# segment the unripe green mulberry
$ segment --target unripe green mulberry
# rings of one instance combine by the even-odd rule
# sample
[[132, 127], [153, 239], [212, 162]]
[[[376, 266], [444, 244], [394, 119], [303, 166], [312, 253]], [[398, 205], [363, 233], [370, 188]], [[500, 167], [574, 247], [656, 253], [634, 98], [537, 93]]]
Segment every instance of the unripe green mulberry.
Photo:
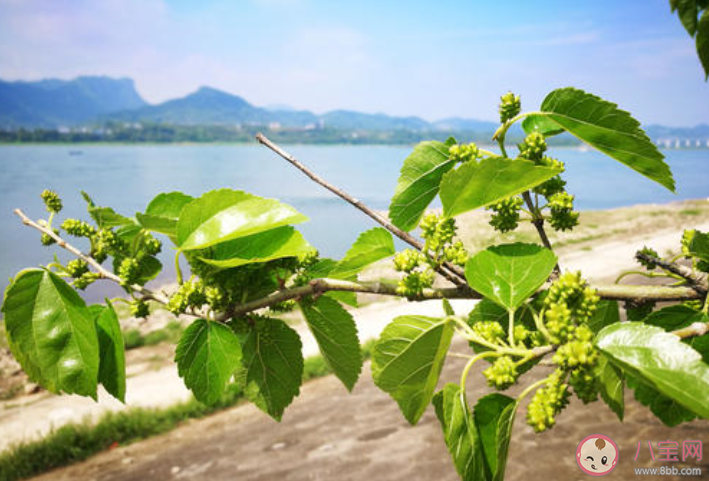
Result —
[[555, 423], [555, 418], [568, 403], [569, 392], [567, 384], [563, 382], [565, 374], [558, 370], [548, 377], [545, 387], [538, 389], [535, 393], [527, 408], [527, 424], [534, 428], [535, 432], [542, 432], [552, 427]]
[[558, 175], [553, 177], [547, 181], [533, 188], [533, 192], [542, 195], [547, 198], [548, 198], [563, 191], [567, 183]]
[[[41, 235], [41, 241], [42, 245], [47, 246], [53, 245], [56, 241], [54, 238], [49, 235], [45, 233]], [[54, 228], [51, 230], [55, 233], [54, 234], [58, 236], [59, 234], [59, 230]]]
[[591, 330], [587, 326], [581, 325], [575, 331], [572, 340], [559, 347], [552, 360], [562, 368], [569, 369], [591, 366], [596, 362], [598, 354], [592, 342], [593, 334]]
[[521, 101], [519, 95], [514, 95], [511, 91], [501, 96], [499, 108], [500, 120], [501, 123], [504, 123], [511, 119], [520, 113], [521, 107]]
[[98, 279], [98, 275], [90, 272], [86, 272], [78, 278], [73, 281], [73, 285], [76, 289], [83, 290]]
[[525, 342], [529, 338], [531, 334], [529, 330], [525, 326], [521, 324], [514, 325], [514, 337], [517, 342]]
[[69, 275], [74, 278], [78, 278], [89, 271], [88, 263], [81, 259], [75, 259], [69, 262], [68, 262], [66, 266], [66, 270]]
[[150, 256], [154, 256], [161, 252], [161, 247], [162, 245], [160, 241], [151, 235], [146, 236], [143, 242], [144, 249], [146, 254]]
[[659, 254], [653, 249], [649, 248], [645, 246], [641, 250], [637, 251], [635, 258], [639, 264], [649, 270], [653, 270], [658, 266], [655, 262], [651, 260], [647, 260], [640, 255], [648, 256], [656, 259], [660, 258]]
[[515, 196], [506, 198], [497, 203], [487, 207], [487, 209], [493, 211], [493, 214], [489, 223], [494, 228], [500, 232], [507, 232], [517, 228], [520, 216], [520, 211], [523, 201], [520, 197]]
[[62, 210], [63, 206], [61, 199], [56, 192], [46, 189], [40, 194], [42, 199], [48, 212], [53, 213], [58, 213]]
[[565, 192], [561, 192], [554, 195], [549, 199], [549, 208], [553, 211], [573, 210], [574, 204], [574, 196]]
[[77, 237], [90, 237], [95, 234], [95, 229], [91, 225], [84, 221], [77, 220], [77, 219], [70, 218], [64, 220], [61, 225], [61, 228], [67, 232], [70, 235]]
[[452, 245], [445, 248], [444, 252], [444, 256], [447, 261], [460, 266], [464, 266], [468, 259], [468, 253], [464, 246], [462, 242], [458, 241]]
[[522, 158], [533, 161], [536, 163], [541, 163], [544, 153], [547, 149], [547, 145], [543, 135], [538, 132], [531, 132], [519, 146], [519, 156]]
[[212, 286], [207, 286], [205, 290], [206, 303], [215, 311], [223, 310], [226, 306], [227, 297], [222, 289], [218, 287]]
[[467, 144], [458, 144], [454, 145], [449, 148], [449, 158], [454, 161], [463, 163], [470, 161], [475, 161], [479, 156], [479, 149], [475, 143], [471, 143]]
[[427, 212], [422, 218], [419, 224], [422, 232], [422, 236], [424, 239], [431, 238], [435, 235], [437, 225], [439, 221], [439, 216], [432, 212]]
[[496, 344], [504, 338], [505, 332], [499, 322], [493, 321], [477, 321], [472, 326], [473, 331], [484, 340], [491, 343]]
[[[563, 172], [565, 171], [565, 166], [564, 162], [554, 158], [547, 156], [543, 156], [540, 160], [535, 162], [536, 164], [541, 166], [559, 169]], [[564, 184], [565, 186], [565, 181]]]
[[91, 254], [100, 264], [109, 256], [107, 255], [119, 256], [123, 254], [127, 251], [127, 247], [124, 242], [120, 239], [116, 233], [109, 229], [100, 229], [92, 238], [92, 248]]
[[424, 289], [431, 287], [434, 279], [434, 274], [432, 270], [427, 269], [422, 271], [416, 270], [410, 273], [400, 280], [397, 287], [396, 292], [401, 295], [410, 298], [416, 298], [420, 296]]
[[426, 249], [437, 253], [453, 240], [457, 230], [454, 218], [442, 218], [434, 213], [427, 213], [419, 223], [422, 230], [422, 236], [426, 242]]
[[122, 260], [119, 266], [117, 273], [122, 279], [124, 284], [129, 285], [136, 283], [139, 279], [140, 271], [140, 264], [137, 259], [131, 257], [127, 257]]
[[568, 382], [573, 389], [577, 397], [585, 404], [596, 401], [598, 397], [598, 391], [596, 383], [596, 379], [591, 368], [587, 368], [571, 370]]
[[169, 311], [176, 315], [183, 314], [189, 307], [198, 308], [205, 304], [207, 300], [205, 289], [201, 280], [191, 280], [182, 284], [179, 288], [177, 292], [172, 295], [168, 303], [167, 307]]
[[394, 266], [397, 271], [408, 273], [425, 262], [426, 258], [420, 251], [412, 249], [405, 249], [394, 256]]
[[545, 311], [545, 318], [547, 330], [550, 335], [550, 341], [555, 345], [565, 343], [570, 336], [574, 331], [576, 327], [571, 318], [571, 311], [565, 302], [555, 302], [548, 305]]
[[560, 211], [558, 212], [552, 212], [552, 215], [549, 220], [550, 224], [555, 230], [560, 231], [565, 231], [570, 230], [577, 226], [579, 222], [578, 221], [580, 215], [579, 212], [565, 211]]
[[579, 212], [573, 212], [573, 206], [574, 196], [564, 192], [560, 192], [551, 196], [548, 205], [552, 214], [549, 220], [552, 227], [556, 230], [564, 231], [569, 230], [578, 225]]
[[150, 312], [149, 306], [147, 302], [141, 299], [142, 300], [136, 300], [131, 303], [130, 308], [131, 315], [136, 318], [141, 318], [145, 319], [149, 316]]
[[483, 373], [486, 378], [490, 387], [494, 387], [499, 390], [505, 390], [515, 383], [519, 375], [514, 361], [508, 356], [503, 356], [496, 359], [491, 366], [484, 370]]
[[570, 311], [571, 316], [575, 318], [577, 323], [586, 323], [594, 314], [600, 299], [596, 292], [588, 286], [581, 276], [581, 272], [565, 272], [552, 284], [544, 301], [546, 307], [556, 303], [559, 304], [565, 304]]

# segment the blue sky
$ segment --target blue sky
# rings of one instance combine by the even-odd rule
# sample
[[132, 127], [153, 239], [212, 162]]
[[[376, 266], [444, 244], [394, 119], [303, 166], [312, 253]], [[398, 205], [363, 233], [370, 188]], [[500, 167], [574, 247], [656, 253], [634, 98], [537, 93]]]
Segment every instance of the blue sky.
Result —
[[519, 1], [391, 1], [241, 0], [235, 1], [139, 0], [0, 0], [0, 79], [31, 80], [48, 77], [69, 78], [89, 73], [133, 77], [140, 93], [151, 103], [186, 94], [205, 84], [237, 94], [258, 105], [285, 104], [321, 112], [337, 108], [402, 115], [417, 115], [430, 120], [453, 116], [495, 120], [498, 96], [508, 90], [521, 94], [526, 109], [536, 108], [546, 93], [560, 86], [576, 86], [618, 103], [645, 123], [688, 125], [709, 122], [709, 84], [705, 83], [692, 41], [669, 10], [669, 0]]

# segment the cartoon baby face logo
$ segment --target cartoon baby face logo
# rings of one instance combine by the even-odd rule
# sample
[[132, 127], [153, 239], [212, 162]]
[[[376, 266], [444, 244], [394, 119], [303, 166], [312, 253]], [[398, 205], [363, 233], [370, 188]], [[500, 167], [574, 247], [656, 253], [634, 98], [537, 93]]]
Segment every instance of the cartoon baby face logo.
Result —
[[607, 436], [599, 434], [595, 434], [585, 437], [579, 444], [576, 451], [576, 457], [577, 463], [583, 472], [592, 476], [602, 476], [611, 472], [616, 467], [619, 453], [617, 445]]

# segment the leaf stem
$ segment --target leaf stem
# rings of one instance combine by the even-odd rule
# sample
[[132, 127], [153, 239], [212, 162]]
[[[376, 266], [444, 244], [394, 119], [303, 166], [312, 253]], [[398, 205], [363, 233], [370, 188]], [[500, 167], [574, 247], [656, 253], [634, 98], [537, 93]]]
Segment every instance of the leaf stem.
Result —
[[514, 324], [515, 310], [509, 308], [508, 313], [508, 340], [511, 347], [515, 347]]
[[462, 372], [460, 381], [461, 391], [465, 394], [466, 386], [465, 388], [467, 378], [470, 370], [475, 363], [479, 360], [489, 357], [498, 357], [502, 355], [502, 353], [494, 351], [486, 351], [475, 356], [471, 358], [467, 364]]
[[533, 383], [524, 389], [521, 394], [517, 397], [517, 404], [521, 403], [524, 398], [530, 393], [534, 390], [540, 387], [546, 383], [547, 383], [548, 378], [544, 378], [540, 380]]
[[177, 249], [176, 253], [174, 263], [177, 281], [179, 285], [183, 285], [184, 281], [183, 280], [183, 276], [180, 265], [179, 259], [181, 251]]

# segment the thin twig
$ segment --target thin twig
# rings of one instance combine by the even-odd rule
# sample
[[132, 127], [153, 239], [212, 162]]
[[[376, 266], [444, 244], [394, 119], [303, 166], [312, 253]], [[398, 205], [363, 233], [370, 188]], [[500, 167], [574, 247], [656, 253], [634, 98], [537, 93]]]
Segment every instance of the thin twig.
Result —
[[[123, 281], [119, 276], [108, 270], [92, 257], [83, 253], [77, 248], [55, 233], [50, 229], [35, 222], [29, 218], [19, 209], [15, 209], [14, 212], [22, 221], [26, 225], [32, 227], [49, 236], [56, 242], [58, 246], [70, 252], [80, 259], [85, 261], [95, 269], [100, 278], [108, 279], [122, 285]], [[159, 293], [154, 292], [140, 285], [135, 284], [128, 287], [133, 291], [139, 293], [144, 297], [165, 304], [170, 300], [165, 296]]]
[[[531, 222], [536, 229], [544, 247], [552, 251], [552, 247], [544, 228], [544, 219], [537, 217], [537, 209], [536, 209], [530, 194], [528, 190], [522, 193], [522, 196], [528, 208], [533, 214], [533, 218]], [[560, 273], [560, 267], [558, 263], [554, 267], [554, 272], [558, 274]]]
[[[311, 281], [307, 285], [279, 291], [265, 297], [236, 306], [229, 312], [230, 317], [238, 317], [259, 309], [288, 300], [297, 299], [332, 291], [363, 293], [402, 297], [396, 290], [396, 284], [377, 282], [355, 282], [336, 279], [318, 278]], [[424, 289], [421, 295], [411, 300], [452, 299], [477, 299], [482, 298], [478, 293], [470, 293], [470, 289], [450, 288]], [[228, 317], [220, 316], [216, 320], [224, 320]]]
[[700, 293], [705, 294], [707, 293], [707, 278], [706, 274], [699, 274], [689, 267], [673, 262], [669, 262], [645, 253], [643, 252], [637, 252], [635, 257], [639, 260], [649, 263], [653, 263], [665, 270], [674, 274], [675, 274], [688, 281], [691, 286]]
[[[404, 297], [396, 291], [396, 285], [391, 283], [375, 282], [356, 282], [334, 279], [314, 279], [307, 285], [279, 291], [260, 299], [233, 306], [216, 316], [216, 320], [222, 321], [279, 303], [284, 301], [332, 291], [340, 291]], [[603, 300], [678, 301], [704, 299], [704, 295], [692, 288], [684, 286], [676, 287], [657, 285], [620, 285], [613, 284], [592, 286]], [[14, 211], [20, 217], [23, 223], [53, 238], [58, 245], [91, 265], [102, 278], [122, 284], [122, 279], [102, 266], [93, 258], [85, 254], [49, 229], [29, 219], [19, 208]], [[412, 300], [447, 299], [480, 299], [482, 295], [466, 287], [424, 289], [421, 295]], [[130, 289], [150, 299], [166, 305], [169, 301], [168, 297], [139, 285], [131, 285]], [[202, 318], [205, 312], [195, 310], [186, 314]], [[548, 282], [541, 289], [549, 288]]]
[[[271, 141], [261, 133], [255, 135], [258, 142], [267, 147], [294, 166], [315, 182], [349, 203], [367, 215], [402, 240], [420, 251], [424, 250], [424, 244], [413, 236], [392, 224], [389, 220], [360, 201], [341, 189], [331, 184], [313, 172], [300, 162], [292, 155]], [[466, 286], [465, 275], [463, 270], [459, 267], [446, 261], [437, 271], [447, 279], [455, 284], [459, 286]]]

